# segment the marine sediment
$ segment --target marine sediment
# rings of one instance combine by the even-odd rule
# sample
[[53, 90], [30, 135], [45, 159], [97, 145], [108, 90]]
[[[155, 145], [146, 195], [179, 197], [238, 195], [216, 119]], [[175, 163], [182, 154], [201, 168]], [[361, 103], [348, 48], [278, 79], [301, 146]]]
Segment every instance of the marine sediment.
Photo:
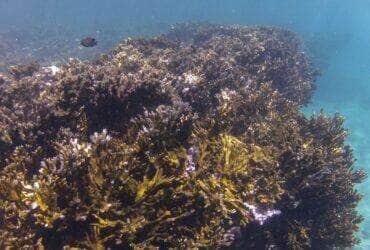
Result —
[[356, 212], [356, 207], [361, 198], [354, 186], [365, 178], [364, 172], [354, 169], [351, 149], [344, 141], [347, 135], [341, 116], [327, 117], [323, 113], [307, 118], [299, 110], [311, 100], [317, 75], [302, 48], [301, 40], [292, 32], [277, 28], [261, 26], [233, 26], [206, 24], [184, 24], [152, 39], [128, 39], [94, 62], [71, 61], [57, 69], [38, 66], [14, 66], [0, 81], [0, 247], [43, 247], [48, 249], [75, 248], [214, 248], [267, 249], [328, 249], [353, 246], [359, 241], [354, 235], [362, 219]]

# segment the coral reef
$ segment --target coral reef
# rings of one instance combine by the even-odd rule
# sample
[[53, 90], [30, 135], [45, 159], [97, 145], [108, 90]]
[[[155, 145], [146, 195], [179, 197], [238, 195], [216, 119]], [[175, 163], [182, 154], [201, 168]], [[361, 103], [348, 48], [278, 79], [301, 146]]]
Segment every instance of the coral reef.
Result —
[[343, 127], [343, 118], [338, 115], [332, 118], [321, 114], [307, 118], [299, 110], [309, 102], [314, 89], [316, 75], [301, 47], [301, 43], [294, 33], [271, 27], [226, 26], [209, 24], [183, 24], [163, 35], [150, 39], [128, 39], [95, 62], [82, 62], [74, 59], [58, 68], [13, 67], [17, 74], [0, 75], [0, 247], [43, 247], [49, 249], [76, 248], [195, 248], [288, 249], [327, 249], [352, 246], [358, 242], [354, 234], [362, 219], [355, 211], [361, 197], [353, 186], [365, 178], [364, 172], [353, 170], [353, 159], [350, 148], [343, 143], [347, 134]]

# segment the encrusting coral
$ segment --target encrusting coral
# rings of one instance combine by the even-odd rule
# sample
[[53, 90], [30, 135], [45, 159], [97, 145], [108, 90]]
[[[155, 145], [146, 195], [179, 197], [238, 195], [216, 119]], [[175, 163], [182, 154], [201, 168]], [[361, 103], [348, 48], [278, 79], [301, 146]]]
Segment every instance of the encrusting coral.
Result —
[[12, 70], [20, 73], [0, 76], [0, 246], [18, 248], [44, 247], [48, 249], [91, 248], [230, 248], [253, 249], [327, 249], [352, 246], [358, 242], [354, 235], [361, 220], [355, 209], [361, 197], [353, 187], [365, 178], [364, 172], [354, 170], [351, 149], [343, 143], [347, 133], [343, 128], [343, 119], [338, 115], [332, 118], [321, 114], [307, 118], [299, 111], [301, 107], [309, 102], [313, 91], [316, 74], [302, 50], [299, 39], [292, 32], [270, 27], [225, 26], [206, 24], [183, 24], [164, 35], [149, 39], [128, 39], [95, 62], [82, 62], [74, 60], [58, 69], [24, 67], [28, 71]]

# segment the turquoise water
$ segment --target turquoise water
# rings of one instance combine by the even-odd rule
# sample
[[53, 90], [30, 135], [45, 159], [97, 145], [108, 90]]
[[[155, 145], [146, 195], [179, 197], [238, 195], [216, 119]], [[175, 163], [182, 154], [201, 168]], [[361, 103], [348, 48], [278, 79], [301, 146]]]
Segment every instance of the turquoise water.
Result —
[[[305, 108], [306, 113], [318, 112], [322, 107], [329, 115], [337, 111], [346, 117], [346, 126], [351, 132], [348, 142], [354, 149], [354, 154], [357, 159], [356, 166], [365, 169], [370, 174], [370, 5], [370, 1], [366, 0], [345, 1], [341, 0], [313, 0], [309, 1], [291, 0], [241, 0], [237, 1], [225, 0], [186, 0], [182, 1], [168, 0], [111, 0], [107, 1], [85, 0], [0, 0], [0, 39], [8, 39], [13, 49], [7, 56], [16, 62], [35, 58], [50, 63], [62, 61], [72, 56], [87, 58], [107, 50], [125, 37], [150, 35], [167, 30], [173, 23], [188, 21], [208, 21], [231, 24], [264, 24], [284, 27], [298, 32], [304, 40], [315, 65], [323, 71], [317, 83], [317, 89], [312, 104]], [[365, 197], [358, 209], [365, 218], [359, 235], [363, 242], [358, 249], [370, 249], [370, 179], [358, 187]], [[78, 38], [90, 35], [98, 37], [99, 45], [87, 53], [78, 47]], [[0, 60], [2, 54], [0, 46]]]

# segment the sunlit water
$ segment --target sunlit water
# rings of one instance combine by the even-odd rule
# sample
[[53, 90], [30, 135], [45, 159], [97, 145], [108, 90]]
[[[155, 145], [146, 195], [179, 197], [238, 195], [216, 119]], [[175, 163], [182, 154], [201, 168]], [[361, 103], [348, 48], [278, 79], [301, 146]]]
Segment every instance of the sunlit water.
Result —
[[[370, 4], [369, 0], [346, 1], [342, 0], [314, 0], [308, 1], [294, 0], [242, 0], [238, 1], [222, 0], [189, 0], [185, 1], [169, 0], [111, 0], [107, 1], [79, 0], [0, 0], [0, 40], [6, 41], [6, 46], [0, 47], [0, 71], [5, 59], [14, 63], [28, 60], [37, 59], [45, 63], [63, 62], [74, 55], [83, 59], [90, 59], [111, 47], [127, 36], [146, 36], [167, 30], [173, 23], [188, 21], [209, 21], [232, 24], [266, 24], [284, 27], [298, 32], [303, 38], [316, 66], [322, 70], [322, 74], [317, 83], [318, 87], [312, 104], [305, 108], [306, 113], [318, 112], [322, 107], [329, 115], [337, 111], [346, 117], [346, 127], [352, 132], [347, 142], [352, 145], [357, 162], [355, 166], [364, 168], [370, 173]], [[365, 197], [358, 209], [365, 218], [359, 236], [363, 240], [358, 249], [370, 249], [370, 179], [358, 187]], [[87, 35], [98, 37], [99, 45], [89, 50], [79, 47], [78, 40]]]

